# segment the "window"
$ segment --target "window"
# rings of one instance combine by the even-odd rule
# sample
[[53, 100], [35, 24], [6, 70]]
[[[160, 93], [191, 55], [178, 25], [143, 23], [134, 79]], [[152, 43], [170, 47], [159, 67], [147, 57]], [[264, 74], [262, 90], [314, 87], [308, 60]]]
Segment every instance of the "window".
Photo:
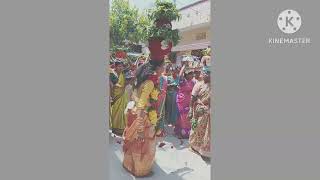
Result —
[[196, 34], [196, 38], [194, 39], [198, 40], [201, 40], [206, 39], [206, 32], [204, 32]]

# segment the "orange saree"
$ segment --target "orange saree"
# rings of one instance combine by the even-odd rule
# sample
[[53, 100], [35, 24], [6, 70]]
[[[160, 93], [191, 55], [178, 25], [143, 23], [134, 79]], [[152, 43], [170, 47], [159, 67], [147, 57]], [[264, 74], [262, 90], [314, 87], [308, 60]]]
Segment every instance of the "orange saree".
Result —
[[[151, 171], [154, 161], [156, 148], [155, 131], [155, 127], [151, 123], [147, 114], [145, 111], [147, 106], [149, 102], [149, 98], [148, 98], [154, 87], [153, 81], [147, 80], [136, 90], [132, 93], [135, 100], [135, 108], [131, 110], [127, 113], [128, 120], [127, 125], [124, 131], [123, 137], [124, 141], [123, 150], [124, 154], [123, 167], [135, 176], [139, 177], [148, 175]], [[137, 139], [138, 137], [138, 133], [144, 134], [144, 138], [143, 141]], [[138, 113], [142, 111], [144, 113]]]

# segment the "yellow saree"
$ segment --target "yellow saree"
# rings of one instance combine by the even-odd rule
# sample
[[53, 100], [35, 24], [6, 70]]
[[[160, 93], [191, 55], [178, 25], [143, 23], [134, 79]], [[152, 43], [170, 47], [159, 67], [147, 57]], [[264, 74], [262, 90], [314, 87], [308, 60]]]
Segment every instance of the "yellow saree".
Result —
[[123, 131], [126, 125], [126, 117], [124, 113], [124, 111], [127, 105], [128, 101], [128, 96], [126, 92], [125, 91], [125, 77], [123, 73], [121, 73], [118, 78], [118, 82], [117, 84], [113, 86], [111, 94], [112, 101], [111, 104], [111, 118], [110, 116], [111, 121], [110, 123], [113, 131], [117, 134], [122, 134]]

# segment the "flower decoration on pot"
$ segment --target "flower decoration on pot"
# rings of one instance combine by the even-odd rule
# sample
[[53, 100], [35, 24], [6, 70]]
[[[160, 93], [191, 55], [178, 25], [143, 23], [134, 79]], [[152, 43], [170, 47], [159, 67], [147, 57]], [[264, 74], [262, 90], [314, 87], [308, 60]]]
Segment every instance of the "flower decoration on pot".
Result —
[[156, 0], [156, 7], [149, 13], [149, 17], [150, 19], [154, 19], [157, 27], [169, 26], [169, 24], [171, 29], [171, 21], [179, 20], [181, 18], [181, 14], [180, 16], [179, 11], [173, 3], [169, 1], [164, 1]]
[[157, 0], [155, 8], [149, 11], [148, 17], [155, 22], [148, 28], [148, 32], [149, 40], [148, 39], [151, 60], [159, 61], [163, 61], [165, 56], [170, 53], [173, 46], [177, 45], [180, 39], [179, 32], [177, 29], [173, 30], [171, 22], [180, 19], [180, 15], [178, 10], [175, 5], [171, 2], [166, 1], [160, 2], [162, 1]]

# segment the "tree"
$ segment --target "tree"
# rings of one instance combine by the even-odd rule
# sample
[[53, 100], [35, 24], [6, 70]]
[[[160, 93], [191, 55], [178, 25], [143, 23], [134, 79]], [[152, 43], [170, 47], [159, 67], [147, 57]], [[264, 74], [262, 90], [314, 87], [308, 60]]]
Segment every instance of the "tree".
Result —
[[111, 5], [110, 18], [110, 42], [112, 48], [119, 47], [126, 47], [126, 40], [129, 43], [134, 43], [145, 42], [147, 39], [147, 27], [150, 26], [150, 21], [148, 17], [144, 14], [139, 12], [137, 8], [131, 7], [128, 0], [113, 0]]

